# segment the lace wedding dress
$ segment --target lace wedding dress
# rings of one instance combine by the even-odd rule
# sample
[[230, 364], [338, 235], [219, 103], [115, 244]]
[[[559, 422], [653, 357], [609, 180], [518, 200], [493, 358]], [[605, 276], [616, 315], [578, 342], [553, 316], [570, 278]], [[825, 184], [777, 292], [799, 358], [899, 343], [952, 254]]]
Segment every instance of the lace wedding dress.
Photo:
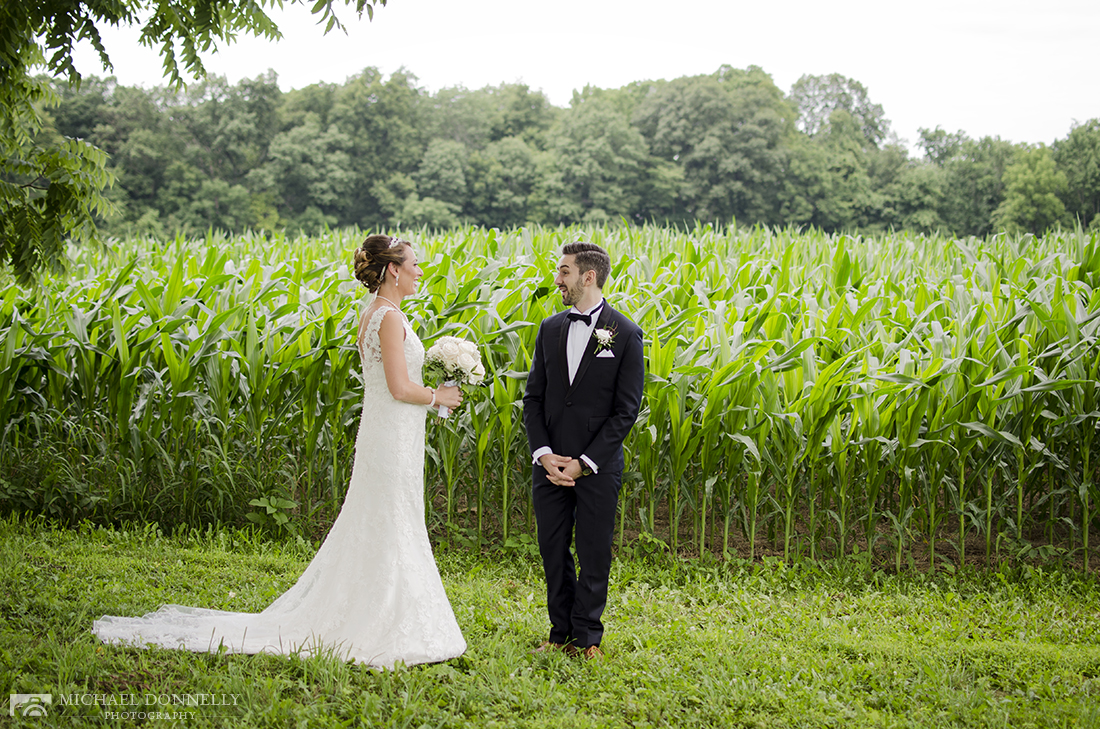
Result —
[[[139, 618], [104, 616], [91, 629], [105, 643], [149, 644], [195, 651], [217, 651], [221, 645], [230, 652], [310, 655], [321, 651], [371, 666], [391, 668], [399, 660], [408, 665], [441, 661], [460, 656], [467, 648], [440, 579], [424, 522], [423, 476], [426, 408], [398, 401], [390, 395], [383, 371], [378, 333], [387, 305], [372, 313], [359, 341], [365, 386], [363, 407], [349, 488], [342, 509], [324, 542], [296, 584], [260, 613], [243, 613], [170, 605]], [[404, 349], [410, 380], [421, 384], [424, 347], [406, 320]]]

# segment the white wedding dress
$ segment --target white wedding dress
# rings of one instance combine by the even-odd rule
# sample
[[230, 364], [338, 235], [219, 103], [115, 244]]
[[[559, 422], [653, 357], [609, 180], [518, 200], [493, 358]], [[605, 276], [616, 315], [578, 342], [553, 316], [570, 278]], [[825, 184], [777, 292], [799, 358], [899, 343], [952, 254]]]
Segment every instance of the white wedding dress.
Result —
[[[195, 651], [218, 651], [220, 646], [231, 652], [311, 655], [321, 651], [374, 667], [392, 668], [398, 660], [408, 665], [443, 661], [460, 655], [467, 649], [436, 568], [425, 524], [423, 481], [426, 408], [394, 400], [388, 389], [382, 365], [378, 331], [388, 306], [382, 306], [371, 315], [359, 342], [364, 378], [364, 401], [349, 488], [342, 508], [325, 541], [296, 584], [260, 613], [243, 613], [170, 605], [139, 618], [106, 616], [94, 622], [92, 630], [103, 643], [149, 644]], [[421, 384], [424, 347], [406, 320], [404, 351], [410, 379]]]

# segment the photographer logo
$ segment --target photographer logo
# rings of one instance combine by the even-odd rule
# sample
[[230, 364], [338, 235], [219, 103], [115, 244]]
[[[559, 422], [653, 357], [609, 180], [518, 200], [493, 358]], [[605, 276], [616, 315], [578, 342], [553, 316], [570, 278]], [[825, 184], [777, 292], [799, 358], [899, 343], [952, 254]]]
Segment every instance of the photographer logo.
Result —
[[10, 694], [10, 704], [9, 715], [13, 717], [17, 715], [28, 717], [33, 716], [47, 716], [47, 705], [52, 705], [52, 694]]

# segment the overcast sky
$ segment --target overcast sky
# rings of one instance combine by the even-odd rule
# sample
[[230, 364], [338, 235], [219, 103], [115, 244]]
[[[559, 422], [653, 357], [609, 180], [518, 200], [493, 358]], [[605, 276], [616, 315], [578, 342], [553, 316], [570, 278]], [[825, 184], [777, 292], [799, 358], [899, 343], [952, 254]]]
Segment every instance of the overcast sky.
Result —
[[[635, 81], [715, 72], [721, 64], [762, 67], [785, 93], [801, 75], [839, 73], [861, 82], [892, 122], [892, 130], [913, 145], [919, 126], [962, 130], [972, 137], [996, 135], [1014, 142], [1047, 143], [1066, 136], [1072, 124], [1100, 116], [1100, 3], [1095, 0], [928, 0], [919, 4], [862, 0], [752, 2], [737, 0], [681, 0], [677, 2], [590, 0], [527, 2], [520, 0], [392, 0], [369, 21], [337, 3], [348, 31], [325, 34], [305, 5], [269, 12], [285, 36], [273, 43], [246, 37], [206, 58], [209, 71], [236, 81], [274, 68], [283, 91], [321, 81], [340, 82], [370, 65], [388, 74], [405, 66], [429, 92], [454, 84], [472, 88], [518, 81], [545, 92], [554, 104], [567, 106], [574, 90], [585, 86], [616, 87]], [[104, 33], [120, 84], [152, 86], [163, 83], [159, 55], [138, 45], [136, 30], [123, 29]], [[89, 47], [78, 52], [78, 68], [84, 73], [105, 75]]]

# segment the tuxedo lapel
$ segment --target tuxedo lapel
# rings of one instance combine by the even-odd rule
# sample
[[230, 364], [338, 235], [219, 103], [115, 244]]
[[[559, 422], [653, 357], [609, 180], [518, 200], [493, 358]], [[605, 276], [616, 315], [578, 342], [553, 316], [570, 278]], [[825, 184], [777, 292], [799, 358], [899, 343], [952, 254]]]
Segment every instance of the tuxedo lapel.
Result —
[[563, 315], [559, 324], [558, 360], [561, 377], [565, 388], [569, 390], [569, 373], [567, 353], [567, 341], [570, 321]]
[[611, 317], [611, 310], [610, 305], [605, 302], [601, 310], [593, 331], [593, 336], [590, 336], [586, 343], [583, 355], [576, 374], [571, 385], [568, 387], [570, 391], [577, 386], [583, 377], [588, 367], [595, 356], [596, 343], [596, 339], [594, 335], [595, 330], [608, 327]]

